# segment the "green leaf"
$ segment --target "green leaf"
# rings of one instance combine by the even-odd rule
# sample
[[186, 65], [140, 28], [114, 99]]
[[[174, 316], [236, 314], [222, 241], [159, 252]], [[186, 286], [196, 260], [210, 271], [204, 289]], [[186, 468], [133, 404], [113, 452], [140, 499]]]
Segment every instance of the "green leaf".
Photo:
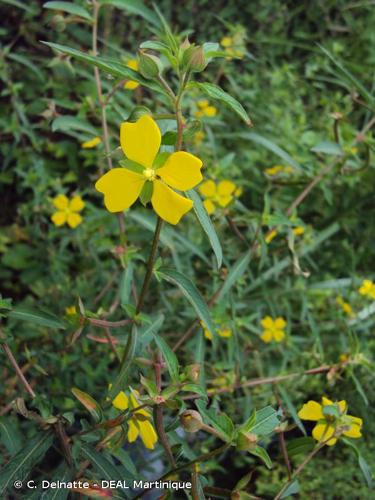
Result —
[[283, 400], [294, 421], [303, 434], [306, 436], [306, 431], [302, 422], [298, 415], [297, 411], [286, 390], [280, 385], [279, 384], [278, 389]]
[[353, 449], [358, 459], [358, 463], [360, 468], [367, 483], [368, 487], [372, 489], [374, 486], [373, 474], [367, 462], [364, 458], [355, 444], [349, 439], [345, 438], [341, 438], [342, 442], [343, 442], [348, 446]]
[[352, 369], [351, 368], [349, 372], [350, 376], [350, 377], [353, 381], [356, 389], [359, 394], [362, 398], [367, 407], [369, 404], [369, 402], [366, 394], [362, 386], [362, 385]]
[[115, 7], [126, 11], [132, 14], [138, 15], [142, 17], [147, 21], [160, 29], [160, 23], [158, 18], [153, 11], [147, 8], [141, 0], [100, 0], [101, 5], [110, 5]]
[[131, 291], [131, 287], [133, 278], [134, 270], [134, 264], [130, 261], [122, 273], [120, 283], [120, 302], [122, 305], [126, 304], [130, 302]]
[[256, 421], [256, 417], [257, 413], [256, 410], [254, 410], [248, 419], [242, 424], [240, 428], [243, 432], [247, 433], [251, 431], [252, 427], [255, 425]]
[[196, 400], [195, 403], [198, 409], [204, 420], [213, 426], [217, 431], [223, 435], [223, 436], [228, 442], [232, 440], [234, 433], [234, 425], [231, 419], [224, 413], [220, 413], [215, 409], [207, 409], [204, 401], [200, 400]]
[[208, 307], [194, 283], [185, 275], [173, 269], [165, 268], [163, 267], [158, 270], [160, 276], [164, 279], [178, 286], [183, 294], [189, 301], [195, 310], [198, 316], [215, 339], [216, 334], [214, 325], [212, 321]]
[[223, 285], [220, 291], [218, 298], [218, 303], [222, 300], [232, 287], [242, 276], [248, 268], [250, 262], [251, 256], [251, 251], [247, 251], [239, 258], [231, 268]]
[[[69, 489], [65, 488], [49, 488], [46, 490], [39, 491], [39, 496], [36, 498], [39, 500], [64, 500], [68, 498], [69, 493]], [[69, 468], [67, 464], [63, 461], [60, 466], [55, 469], [52, 476], [50, 480], [52, 482], [58, 482], [56, 481], [66, 482], [70, 481], [74, 479], [74, 472]]]
[[311, 149], [312, 152], [325, 154], [330, 155], [341, 156], [344, 154], [342, 149], [340, 145], [337, 143], [330, 141], [322, 141], [312, 148]]
[[22, 446], [20, 433], [16, 425], [16, 421], [9, 417], [0, 417], [0, 430], [1, 442], [5, 447], [10, 455], [12, 456], [20, 450]]
[[54, 437], [50, 432], [41, 432], [33, 436], [28, 442], [11, 460], [0, 472], [0, 494], [5, 499], [5, 492], [9, 486], [12, 486], [15, 480], [24, 481], [29, 475], [31, 471], [42, 459], [47, 451], [52, 445]]
[[43, 8], [57, 10], [61, 11], [77, 16], [81, 17], [88, 20], [92, 20], [92, 17], [88, 11], [79, 5], [71, 2], [59, 1], [49, 1], [43, 5]]
[[138, 339], [138, 330], [136, 324], [134, 323], [130, 332], [129, 330], [127, 343], [125, 347], [125, 350], [119, 373], [109, 392], [108, 397], [113, 400], [126, 384], [129, 373], [130, 368], [131, 368], [136, 348]]
[[33, 72], [41, 82], [42, 80], [43, 82], [44, 78], [39, 67], [34, 64], [30, 61], [30, 56], [25, 56], [20, 54], [12, 53], [7, 54], [7, 58], [17, 62], [25, 66]]
[[80, 402], [89, 412], [93, 418], [95, 422], [100, 422], [103, 414], [100, 405], [96, 401], [96, 400], [86, 393], [77, 388], [72, 388], [71, 391], [73, 394]]
[[179, 367], [178, 360], [175, 354], [162, 337], [154, 333], [154, 338], [157, 345], [162, 353], [164, 359], [166, 363], [168, 371], [171, 377], [172, 381], [178, 382], [179, 378]]
[[52, 328], [61, 329], [66, 329], [66, 325], [55, 316], [49, 313], [42, 311], [36, 311], [32, 309], [28, 308], [20, 307], [16, 307], [10, 312], [8, 316], [14, 319], [25, 321]]
[[98, 134], [97, 130], [88, 122], [84, 120], [78, 118], [74, 116], [60, 116], [53, 121], [51, 127], [53, 132], [59, 131], [68, 132], [72, 130], [77, 131], [81, 131], [86, 132], [93, 135], [93, 136], [97, 136]]
[[137, 81], [137, 82], [146, 87], [156, 91], [165, 95], [167, 95], [160, 85], [151, 80], [147, 80], [142, 77], [139, 72], [133, 70], [115, 60], [96, 56], [92, 56], [84, 52], [68, 47], [68, 46], [42, 41], [42, 43], [67, 55], [69, 55], [81, 61], [97, 67], [103, 71], [119, 78]]
[[272, 462], [270, 457], [265, 449], [259, 446], [257, 446], [249, 451], [252, 455], [256, 456], [261, 459], [268, 469], [272, 469]]
[[284, 492], [280, 497], [280, 500], [288, 497], [295, 494], [299, 493], [300, 489], [299, 484], [297, 479], [290, 483]]
[[234, 98], [220, 87], [214, 84], [205, 82], [204, 83], [196, 82], [191, 82], [188, 86], [188, 88], [197, 88], [205, 93], [209, 98], [222, 102], [231, 108], [237, 115], [241, 117], [248, 126], [252, 126], [251, 120], [247, 113], [241, 104]]
[[207, 393], [205, 389], [199, 385], [198, 384], [188, 383], [189, 384], [184, 384], [181, 389], [182, 391], [195, 393], [200, 395], [207, 399]]
[[269, 434], [274, 431], [274, 429], [278, 426], [280, 422], [276, 411], [270, 406], [268, 406], [256, 412], [256, 418], [255, 423], [250, 430], [253, 433], [259, 436], [263, 436]]
[[190, 190], [185, 193], [188, 198], [192, 200], [194, 204], [193, 207], [196, 215], [200, 223], [202, 228], [206, 234], [208, 238], [216, 257], [218, 269], [222, 264], [222, 250], [220, 242], [210, 218], [204, 206], [198, 193], [194, 190]]
[[307, 455], [315, 446], [315, 440], [311, 437], [302, 437], [296, 438], [291, 440], [287, 442], [287, 447], [288, 455], [291, 457], [302, 454]]

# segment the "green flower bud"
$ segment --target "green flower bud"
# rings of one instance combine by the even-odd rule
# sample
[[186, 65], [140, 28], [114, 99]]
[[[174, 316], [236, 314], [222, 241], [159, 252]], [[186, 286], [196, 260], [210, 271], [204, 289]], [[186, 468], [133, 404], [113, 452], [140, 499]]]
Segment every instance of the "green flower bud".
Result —
[[204, 70], [207, 65], [203, 48], [199, 46], [195, 47], [191, 54], [189, 64], [189, 66], [192, 72], [200, 72]]
[[203, 422], [201, 415], [196, 411], [194, 410], [185, 410], [180, 416], [180, 422], [183, 428], [186, 432], [193, 433], [197, 432], [202, 428]]
[[193, 382], [197, 382], [199, 378], [200, 372], [200, 364], [198, 363], [193, 363], [195, 364], [188, 365], [186, 368], [186, 374], [187, 378]]
[[256, 434], [250, 433], [240, 432], [238, 436], [236, 446], [238, 451], [247, 451], [255, 448], [257, 445], [258, 436]]
[[139, 71], [142, 76], [147, 79], [152, 79], [157, 77], [161, 72], [162, 68], [160, 59], [156, 56], [152, 55], [141, 50], [138, 52], [139, 64]]

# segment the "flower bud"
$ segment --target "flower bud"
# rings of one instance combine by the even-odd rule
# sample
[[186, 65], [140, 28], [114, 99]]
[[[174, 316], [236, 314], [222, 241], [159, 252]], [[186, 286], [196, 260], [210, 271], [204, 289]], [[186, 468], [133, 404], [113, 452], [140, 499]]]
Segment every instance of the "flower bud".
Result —
[[185, 410], [180, 416], [180, 422], [183, 428], [186, 432], [193, 433], [197, 432], [202, 428], [203, 422], [201, 415], [196, 411], [194, 410]]
[[247, 451], [255, 448], [257, 445], [258, 436], [256, 434], [250, 433], [240, 432], [238, 436], [236, 446], [238, 451]]
[[157, 56], [151, 55], [141, 50], [138, 52], [139, 64], [139, 71], [142, 76], [147, 79], [151, 79], [155, 78], [160, 74], [162, 69], [160, 60]]
[[200, 72], [204, 70], [207, 65], [203, 48], [199, 46], [193, 49], [190, 57], [189, 66], [192, 72]]
[[193, 363], [195, 364], [188, 365], [186, 368], [186, 374], [187, 378], [193, 382], [197, 382], [199, 378], [200, 372], [200, 364], [198, 363]]

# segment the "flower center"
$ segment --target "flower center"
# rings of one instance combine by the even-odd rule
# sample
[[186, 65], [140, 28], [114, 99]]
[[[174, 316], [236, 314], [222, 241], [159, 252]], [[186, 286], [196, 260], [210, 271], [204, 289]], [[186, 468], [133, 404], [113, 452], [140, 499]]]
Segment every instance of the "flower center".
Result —
[[155, 180], [156, 174], [155, 175], [155, 170], [150, 168], [145, 168], [147, 169], [143, 170], [143, 175], [147, 180], [151, 181]]

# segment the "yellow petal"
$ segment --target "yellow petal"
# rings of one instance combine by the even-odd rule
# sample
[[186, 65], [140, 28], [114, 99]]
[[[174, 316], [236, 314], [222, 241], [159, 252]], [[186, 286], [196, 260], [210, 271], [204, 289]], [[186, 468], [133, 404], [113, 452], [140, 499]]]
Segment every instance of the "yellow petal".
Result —
[[221, 39], [220, 44], [224, 47], [231, 47], [229, 46], [233, 45], [233, 41], [232, 37], [226, 36]]
[[66, 213], [61, 211], [56, 211], [51, 217], [52, 222], [58, 227], [64, 225], [67, 220], [67, 215]]
[[123, 168], [114, 168], [105, 174], [96, 182], [95, 187], [98, 191], [104, 194], [104, 202], [107, 209], [111, 212], [120, 212], [129, 207], [135, 202], [139, 195], [145, 182], [145, 178], [139, 174]]
[[84, 208], [85, 204], [80, 196], [74, 196], [71, 200], [69, 204], [69, 209], [74, 212], [79, 212]]
[[304, 404], [301, 410], [299, 410], [298, 415], [302, 420], [306, 420], [317, 421], [324, 418], [322, 411], [322, 406], [317, 402], [311, 400], [307, 402], [309, 403]]
[[325, 406], [330, 405], [334, 405], [334, 402], [329, 399], [328, 398], [323, 396], [322, 399], [322, 405]]
[[341, 414], [344, 414], [347, 410], [347, 402], [344, 400], [340, 400], [342, 401], [337, 402], [337, 407], [338, 405]]
[[113, 398], [112, 404], [114, 407], [120, 410], [124, 410], [128, 409], [129, 405], [129, 400], [126, 394], [122, 391], [120, 391], [114, 399]]
[[232, 331], [228, 328], [223, 328], [218, 331], [218, 335], [221, 337], [226, 338], [230, 338], [232, 335]]
[[226, 196], [230, 195], [231, 194], [235, 191], [236, 187], [236, 186], [233, 182], [226, 180], [222, 180], [224, 181], [219, 182], [217, 190], [219, 195]]
[[213, 214], [215, 211], [215, 206], [213, 202], [211, 200], [207, 199], [203, 201], [203, 204], [206, 210], [209, 215]]
[[273, 336], [271, 331], [266, 329], [260, 337], [265, 343], [269, 343], [273, 340]]
[[205, 197], [213, 197], [216, 193], [216, 186], [215, 182], [211, 180], [208, 180], [204, 182], [199, 186], [199, 192]]
[[129, 68], [135, 70], [133, 71], [138, 71], [139, 67], [138, 62], [136, 59], [129, 59], [126, 65]]
[[272, 243], [271, 242], [277, 235], [277, 231], [275, 230], [273, 230], [266, 234], [265, 239], [266, 244]]
[[95, 147], [99, 144], [101, 143], [101, 139], [98, 135], [98, 137], [94, 137], [93, 139], [86, 141], [81, 144], [81, 147], [84, 149], [90, 149]]
[[156, 213], [164, 220], [174, 225], [178, 223], [183, 215], [187, 213], [193, 206], [193, 202], [190, 200], [178, 194], [160, 181], [157, 180], [153, 182], [154, 187], [151, 202]]
[[198, 107], [203, 109], [207, 107], [208, 107], [209, 103], [208, 100], [203, 99], [198, 101], [197, 102]]
[[68, 198], [63, 194], [60, 194], [53, 199], [53, 204], [57, 210], [64, 210], [68, 208], [69, 202]]
[[120, 138], [121, 147], [125, 155], [130, 159], [142, 165], [147, 168], [151, 168], [155, 158], [159, 150], [161, 142], [161, 135], [160, 130], [156, 122], [148, 115], [143, 115], [136, 123], [127, 122], [121, 123]]
[[155, 444], [157, 441], [157, 435], [153, 426], [150, 422], [146, 420], [147, 421], [139, 422], [140, 432], [141, 438], [146, 448], [150, 449], [154, 449]]
[[202, 169], [202, 161], [197, 157], [189, 153], [183, 151], [179, 151], [171, 154], [164, 165], [157, 170], [157, 174], [169, 185], [174, 188], [183, 191], [193, 188], [202, 180], [201, 167]]
[[[146, 418], [150, 418], [151, 416], [149, 412], [148, 412], [142, 408], [141, 408], [134, 413], [136, 419], [137, 417], [138, 416], [142, 416]], [[140, 406], [138, 402], [133, 393], [130, 394], [130, 399], [131, 407], [134, 409], [138, 408]]]
[[139, 434], [138, 424], [133, 420], [135, 419], [129, 419], [128, 424], [128, 432], [127, 436], [129, 443], [130, 443], [134, 442], [137, 438]]
[[138, 82], [131, 80], [129, 80], [124, 83], [123, 88], [129, 90], [133, 90], [137, 88], [138, 88], [139, 84]]
[[343, 435], [347, 437], [354, 438], [360, 438], [362, 435], [361, 431], [361, 427], [357, 425], [352, 425], [349, 430], [343, 432]]
[[204, 114], [209, 117], [213, 117], [216, 116], [217, 112], [217, 109], [213, 106], [209, 106], [205, 108], [204, 109]]
[[[325, 441], [335, 434], [335, 428], [331, 425], [330, 425], [325, 422], [321, 423], [318, 423], [314, 428], [312, 432], [312, 435], [314, 439], [320, 442]], [[330, 446], [331, 446], [336, 443], [337, 439], [335, 438], [331, 438], [326, 444]]]
[[77, 227], [82, 221], [82, 217], [77, 213], [72, 212], [68, 214], [67, 218], [67, 222], [69, 226], [73, 229]]
[[266, 329], [268, 329], [273, 328], [274, 324], [273, 319], [269, 316], [265, 316], [261, 321], [261, 325]]
[[219, 205], [222, 207], [226, 207], [232, 200], [234, 198], [230, 195], [228, 196], [218, 196], [217, 200]]
[[212, 341], [213, 337], [211, 333], [207, 328], [203, 327], [205, 339], [206, 337], [208, 340]]
[[277, 329], [281, 329], [281, 330], [285, 328], [286, 327], [286, 323], [285, 320], [281, 317], [277, 317], [274, 322], [274, 324]]
[[276, 329], [274, 332], [273, 336], [275, 341], [277, 342], [281, 342], [285, 337], [285, 334], [283, 330]]

